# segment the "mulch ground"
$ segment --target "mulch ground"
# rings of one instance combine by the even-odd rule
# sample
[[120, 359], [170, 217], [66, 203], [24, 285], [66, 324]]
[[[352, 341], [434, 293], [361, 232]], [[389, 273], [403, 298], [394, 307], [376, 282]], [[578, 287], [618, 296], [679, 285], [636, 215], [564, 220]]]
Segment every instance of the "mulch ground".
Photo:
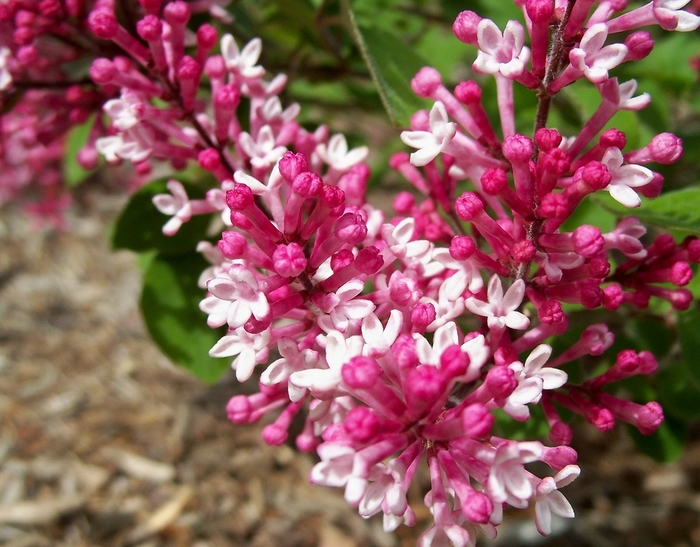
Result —
[[[227, 400], [241, 389], [229, 375], [215, 386], [206, 386], [171, 364], [149, 341], [138, 311], [140, 273], [131, 253], [110, 251], [105, 234], [125, 199], [86, 188], [69, 214], [70, 231], [59, 233], [35, 229], [27, 218], [11, 208], [0, 211], [0, 545], [15, 547], [50, 546], [157, 547], [406, 547], [414, 545], [430, 516], [418, 510], [419, 524], [413, 529], [402, 528], [394, 535], [383, 534], [380, 519], [363, 520], [342, 500], [342, 492], [308, 485], [306, 478], [314, 460], [287, 447], [269, 448], [259, 439], [263, 424], [241, 427], [227, 422], [224, 410]], [[700, 435], [696, 434], [679, 462], [662, 466], [635, 452], [622, 430], [604, 436], [587, 426], [577, 427], [577, 447], [584, 475], [564, 491], [578, 512], [576, 520], [556, 521], [553, 535], [544, 540], [535, 531], [530, 512], [509, 513], [496, 542], [479, 541], [480, 545], [606, 547], [700, 547]], [[418, 508], [421, 495], [418, 487], [412, 494]]]

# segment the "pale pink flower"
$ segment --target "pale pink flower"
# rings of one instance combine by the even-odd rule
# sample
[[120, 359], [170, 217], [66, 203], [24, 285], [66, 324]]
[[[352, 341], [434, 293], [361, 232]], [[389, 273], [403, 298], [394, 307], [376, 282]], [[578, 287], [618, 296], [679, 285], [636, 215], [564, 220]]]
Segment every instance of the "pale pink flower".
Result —
[[369, 149], [365, 146], [363, 146], [349, 150], [346, 138], [341, 134], [335, 134], [329, 140], [327, 145], [323, 143], [319, 144], [316, 148], [316, 152], [321, 159], [325, 163], [335, 170], [343, 172], [360, 163], [368, 157]]
[[209, 351], [209, 355], [213, 357], [221, 357], [236, 356], [232, 363], [232, 367], [236, 372], [237, 381], [244, 382], [250, 378], [256, 364], [264, 363], [268, 358], [269, 353], [268, 344], [270, 340], [270, 332], [266, 330], [257, 334], [249, 334], [243, 327], [239, 327], [221, 338]]
[[314, 303], [326, 314], [318, 318], [318, 325], [327, 332], [337, 330], [344, 333], [349, 326], [351, 321], [361, 320], [374, 311], [376, 305], [369, 300], [355, 297], [361, 294], [364, 288], [364, 282], [359, 279], [352, 279], [343, 285], [334, 293], [329, 293], [314, 299]]
[[561, 488], [569, 484], [579, 476], [580, 472], [580, 468], [576, 465], [567, 465], [562, 469], [553, 477], [546, 477], [536, 486], [535, 511], [535, 522], [539, 533], [545, 536], [549, 535], [552, 531], [551, 524], [552, 513], [565, 518], [574, 518], [575, 515], [572, 506], [559, 490]]
[[175, 234], [183, 224], [191, 219], [192, 213], [192, 209], [189, 198], [183, 185], [178, 181], [174, 179], [170, 179], [166, 185], [171, 194], [159, 194], [153, 197], [152, 201], [156, 208], [162, 213], [171, 217], [163, 227], [163, 233], [170, 236]]
[[645, 167], [637, 165], [623, 165], [624, 159], [621, 151], [617, 148], [611, 147], [605, 153], [601, 161], [605, 165], [612, 176], [609, 185], [605, 188], [616, 201], [629, 208], [637, 207], [641, 204], [641, 200], [637, 194], [633, 189], [647, 185], [653, 180], [653, 175], [652, 171]]
[[403, 314], [398, 310], [392, 308], [389, 318], [383, 327], [380, 320], [373, 312], [362, 319], [361, 330], [365, 345], [363, 353], [367, 356], [374, 358], [380, 357], [384, 355], [388, 352], [402, 330], [403, 324]]
[[530, 480], [530, 475], [523, 465], [539, 460], [544, 451], [541, 443], [536, 441], [526, 442], [506, 441], [498, 447], [491, 466], [486, 486], [486, 491], [494, 502], [494, 506], [499, 503], [506, 502], [514, 507], [521, 508], [527, 507], [529, 499], [535, 494], [535, 490]]
[[284, 146], [276, 146], [275, 136], [272, 129], [269, 125], [265, 125], [260, 130], [255, 138], [246, 132], [241, 132], [238, 138], [239, 144], [244, 152], [251, 158], [251, 164], [255, 167], [261, 169], [268, 169], [279, 161], [287, 150]]
[[259, 321], [267, 317], [270, 313], [270, 307], [266, 297], [259, 289], [257, 280], [254, 273], [244, 264], [234, 263], [229, 268], [227, 272], [223, 273], [212, 279], [207, 284], [207, 288], [210, 294], [200, 303], [200, 309], [209, 315], [207, 322], [213, 329], [227, 323], [232, 328], [242, 327], [252, 316]]
[[223, 56], [227, 69], [238, 74], [245, 79], [256, 79], [260, 78], [264, 75], [265, 71], [263, 67], [256, 64], [260, 56], [262, 49], [262, 41], [258, 38], [253, 39], [240, 51], [232, 35], [226, 33], [221, 40], [221, 55]]
[[112, 125], [121, 131], [125, 131], [133, 127], [139, 123], [143, 117], [145, 109], [145, 105], [143, 97], [138, 93], [125, 89], [119, 99], [111, 99], [104, 104], [103, 109], [112, 119]]
[[573, 48], [569, 54], [569, 58], [573, 67], [583, 72], [587, 79], [594, 83], [601, 83], [608, 79], [608, 71], [623, 62], [628, 50], [624, 44], [618, 44], [604, 45], [608, 34], [607, 27], [603, 22], [592, 26], [586, 30], [579, 47]]
[[457, 129], [455, 122], [449, 122], [449, 118], [444, 105], [438, 100], [432, 108], [429, 115], [429, 123], [430, 131], [405, 131], [401, 133], [401, 140], [407, 145], [418, 150], [410, 155], [410, 163], [416, 167], [420, 167], [426, 165], [436, 158], [439, 154], [445, 150], [455, 136]]
[[495, 273], [489, 281], [487, 288], [488, 303], [472, 297], [466, 299], [465, 305], [472, 313], [486, 317], [489, 328], [497, 328], [501, 329], [506, 327], [518, 330], [524, 330], [529, 324], [529, 319], [520, 312], [516, 311], [522, 302], [525, 292], [525, 284], [523, 280], [519, 279], [514, 282], [504, 295], [501, 278]]
[[287, 337], [282, 337], [278, 343], [278, 350], [281, 357], [269, 365], [261, 375], [260, 380], [261, 384], [268, 386], [280, 383], [288, 379], [290, 375], [297, 371], [315, 368], [318, 364], [319, 358], [318, 352], [308, 348], [300, 350], [298, 343]]
[[478, 56], [473, 65], [475, 71], [486, 74], [500, 74], [511, 79], [520, 76], [523, 72], [530, 56], [530, 49], [524, 46], [524, 30], [521, 24], [514, 20], [508, 22], [503, 34], [491, 19], [482, 19], [477, 28], [477, 38], [479, 50]]

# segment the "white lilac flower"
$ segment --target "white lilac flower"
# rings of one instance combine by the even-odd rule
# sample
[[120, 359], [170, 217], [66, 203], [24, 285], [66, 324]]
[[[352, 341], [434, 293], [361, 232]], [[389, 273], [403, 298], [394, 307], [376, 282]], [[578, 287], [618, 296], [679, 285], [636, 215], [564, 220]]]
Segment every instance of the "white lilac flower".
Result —
[[417, 167], [425, 166], [433, 160], [442, 152], [443, 152], [455, 136], [457, 129], [455, 122], [449, 122], [449, 118], [443, 103], [437, 101], [432, 108], [429, 115], [429, 131], [414, 130], [401, 132], [401, 140], [407, 145], [418, 150], [410, 155], [410, 160], [411, 164]]
[[506, 327], [518, 330], [524, 330], [529, 324], [529, 319], [517, 310], [523, 299], [525, 292], [525, 282], [519, 278], [509, 287], [504, 296], [501, 278], [494, 273], [489, 282], [487, 288], [488, 303], [474, 298], [466, 298], [465, 306], [473, 313], [486, 317], [489, 328], [502, 328]]

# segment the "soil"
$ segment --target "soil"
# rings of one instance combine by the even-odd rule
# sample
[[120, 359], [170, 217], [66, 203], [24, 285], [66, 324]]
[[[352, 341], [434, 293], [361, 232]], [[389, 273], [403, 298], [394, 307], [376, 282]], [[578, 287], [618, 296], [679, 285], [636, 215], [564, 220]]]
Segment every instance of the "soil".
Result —
[[[259, 438], [263, 424], [237, 427], [226, 420], [224, 408], [228, 399], [242, 389], [229, 374], [214, 386], [206, 386], [169, 362], [149, 340], [138, 311], [140, 273], [133, 254], [109, 250], [106, 234], [125, 198], [88, 187], [81, 191], [69, 215], [70, 229], [64, 233], [35, 228], [32, 221], [13, 208], [0, 211], [0, 545], [15, 547], [49, 546], [156, 547], [412, 547], [431, 518], [422, 507], [420, 485], [411, 494], [420, 520], [414, 528], [401, 528], [393, 535], [383, 534], [380, 519], [363, 520], [343, 500], [339, 490], [310, 486], [305, 479], [315, 460], [288, 447], [270, 448]], [[700, 435], [696, 431], [679, 462], [661, 465], [636, 452], [622, 430], [604, 434], [584, 425], [577, 427], [574, 447], [579, 451], [583, 475], [563, 491], [577, 511], [577, 519], [555, 521], [553, 535], [544, 539], [535, 532], [531, 512], [509, 512], [495, 542], [478, 539], [484, 546], [665, 547], [700, 546]]]

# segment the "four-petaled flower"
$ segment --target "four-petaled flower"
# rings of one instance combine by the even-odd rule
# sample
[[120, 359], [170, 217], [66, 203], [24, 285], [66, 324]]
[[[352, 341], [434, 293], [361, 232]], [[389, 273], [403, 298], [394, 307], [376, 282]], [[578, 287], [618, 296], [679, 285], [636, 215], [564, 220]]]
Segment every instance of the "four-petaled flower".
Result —
[[624, 159], [621, 151], [617, 148], [611, 146], [605, 153], [601, 161], [605, 165], [612, 176], [609, 185], [605, 188], [616, 201], [629, 208], [637, 207], [641, 204], [641, 200], [633, 188], [638, 188], [649, 184], [653, 179], [653, 174], [651, 170], [643, 166], [627, 164], [623, 165]]
[[511, 79], [520, 76], [523, 72], [530, 56], [530, 49], [524, 46], [524, 28], [519, 22], [512, 20], [508, 22], [502, 34], [494, 22], [488, 19], [482, 19], [477, 28], [477, 38], [479, 50], [478, 56], [472, 65], [475, 71], [486, 74], [499, 74]]
[[401, 139], [405, 144], [419, 150], [410, 154], [410, 160], [411, 164], [417, 167], [425, 166], [433, 160], [442, 152], [443, 152], [455, 136], [457, 129], [455, 122], [450, 122], [444, 105], [438, 100], [432, 108], [429, 115], [429, 131], [414, 130], [401, 132]]
[[525, 282], [521, 279], [516, 280], [509, 288], [504, 296], [502, 282], [499, 276], [494, 274], [490, 279], [487, 288], [488, 303], [472, 297], [465, 300], [466, 308], [475, 314], [487, 317], [488, 328], [502, 329], [506, 327], [518, 330], [524, 330], [529, 324], [529, 319], [520, 312], [516, 311], [520, 305], [525, 294]]

